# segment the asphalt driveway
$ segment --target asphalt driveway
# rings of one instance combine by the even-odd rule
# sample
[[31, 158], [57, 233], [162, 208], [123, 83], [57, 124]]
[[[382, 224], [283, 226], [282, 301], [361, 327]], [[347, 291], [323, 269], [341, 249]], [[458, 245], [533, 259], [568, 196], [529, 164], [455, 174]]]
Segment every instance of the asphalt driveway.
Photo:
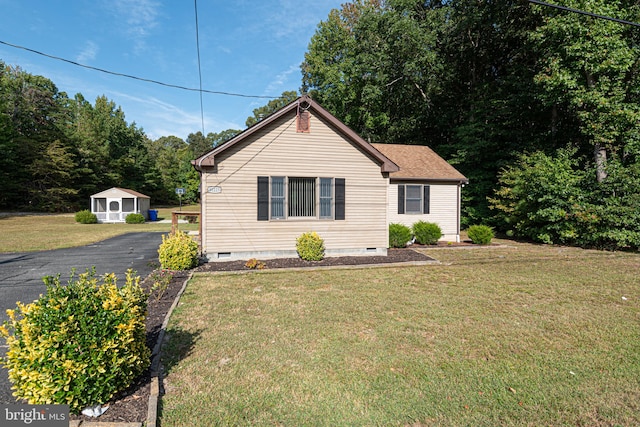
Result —
[[[15, 308], [17, 302], [30, 303], [47, 290], [41, 278], [48, 275], [54, 276], [60, 274], [62, 284], [66, 283], [73, 267], [78, 274], [94, 266], [98, 276], [107, 273], [117, 273], [119, 284], [124, 284], [124, 273], [130, 268], [143, 278], [158, 266], [158, 248], [162, 241], [162, 233], [141, 233], [128, 234], [116, 237], [87, 246], [39, 252], [19, 253], [0, 253], [0, 324], [7, 319], [6, 309]], [[0, 368], [0, 404], [16, 402], [11, 395], [6, 368]], [[5, 356], [4, 340], [0, 339], [0, 358]]]

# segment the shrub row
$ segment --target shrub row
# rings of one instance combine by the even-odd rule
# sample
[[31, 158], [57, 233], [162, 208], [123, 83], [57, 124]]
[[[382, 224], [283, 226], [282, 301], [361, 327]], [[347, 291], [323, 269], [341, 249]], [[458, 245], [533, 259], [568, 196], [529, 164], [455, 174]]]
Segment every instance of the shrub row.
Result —
[[389, 245], [393, 248], [398, 248], [405, 247], [408, 242], [414, 238], [417, 243], [427, 245], [435, 244], [439, 240], [442, 235], [441, 229], [438, 224], [422, 221], [418, 221], [410, 227], [403, 224], [395, 223], [391, 223], [389, 226]]
[[[393, 248], [399, 248], [406, 247], [407, 243], [414, 238], [417, 243], [425, 245], [431, 245], [437, 243], [442, 234], [441, 229], [438, 224], [422, 221], [418, 221], [410, 227], [403, 224], [393, 223], [389, 224], [389, 245]], [[474, 244], [481, 244], [483, 245], [490, 244], [494, 234], [493, 229], [485, 225], [473, 225], [468, 228], [468, 236]]]
[[[99, 222], [96, 215], [88, 210], [84, 210], [76, 212], [75, 217], [75, 221], [82, 224], [95, 224]], [[143, 215], [138, 213], [130, 213], [125, 218], [125, 222], [128, 224], [140, 224], [145, 222], [145, 219]]]

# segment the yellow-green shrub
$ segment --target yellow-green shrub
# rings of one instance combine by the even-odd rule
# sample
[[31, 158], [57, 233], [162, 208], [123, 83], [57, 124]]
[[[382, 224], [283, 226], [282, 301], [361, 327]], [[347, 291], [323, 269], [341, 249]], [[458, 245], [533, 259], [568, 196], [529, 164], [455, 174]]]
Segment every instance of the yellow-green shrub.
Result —
[[318, 261], [323, 259], [325, 250], [323, 239], [315, 232], [306, 232], [297, 238], [296, 245], [297, 252], [301, 259], [311, 261]]
[[161, 244], [158, 251], [160, 264], [163, 269], [174, 270], [186, 270], [198, 266], [198, 244], [184, 232], [178, 231], [169, 235], [163, 235]]
[[9, 319], [0, 329], [0, 333], [6, 340], [8, 351], [2, 362], [8, 369], [14, 396], [31, 404], [67, 404], [74, 414], [86, 407], [105, 403], [117, 392], [125, 390], [150, 364], [150, 351], [146, 344], [145, 322], [148, 297], [139, 285], [140, 278], [130, 270], [126, 273], [126, 284], [118, 289], [115, 274], [111, 273], [99, 279], [95, 277], [95, 269], [81, 274], [76, 279], [73, 275], [67, 285], [61, 285], [58, 277], [45, 277], [47, 292], [31, 304], [17, 303], [16, 310], [7, 310]]

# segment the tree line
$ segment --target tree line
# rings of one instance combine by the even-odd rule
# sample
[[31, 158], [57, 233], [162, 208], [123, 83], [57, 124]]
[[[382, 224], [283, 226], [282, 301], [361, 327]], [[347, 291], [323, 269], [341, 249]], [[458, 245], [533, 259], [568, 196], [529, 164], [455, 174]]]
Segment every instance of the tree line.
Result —
[[[303, 89], [354, 130], [371, 142], [429, 145], [467, 176], [471, 183], [464, 189], [463, 220], [465, 224], [486, 223], [510, 234], [548, 243], [562, 243], [614, 248], [640, 248], [640, 133], [639, 28], [518, 0], [356, 0], [332, 11], [318, 26], [302, 63]], [[639, 3], [629, 0], [556, 0], [555, 4], [637, 23], [640, 19]]]
[[[318, 24], [302, 63], [301, 93], [307, 93], [369, 142], [429, 145], [470, 179], [463, 192], [463, 225], [484, 223], [512, 235], [544, 242], [615, 248], [640, 248], [640, 105], [640, 28], [517, 0], [355, 0], [331, 11], [327, 19]], [[0, 195], [0, 209], [72, 210], [85, 205], [89, 195], [111, 186], [130, 187], [151, 196], [156, 204], [176, 202], [175, 187], [185, 187], [187, 201], [197, 201], [198, 178], [189, 161], [241, 131], [232, 129], [210, 134], [192, 133], [185, 139], [167, 135], [152, 141], [133, 123], [127, 123], [122, 110], [102, 95], [92, 105], [79, 94], [72, 98], [57, 90], [53, 82], [0, 62], [0, 179], [5, 189]], [[634, 0], [556, 0], [556, 4], [629, 21], [640, 21], [640, 5]], [[247, 127], [298, 97], [294, 90], [253, 111], [246, 123]]]

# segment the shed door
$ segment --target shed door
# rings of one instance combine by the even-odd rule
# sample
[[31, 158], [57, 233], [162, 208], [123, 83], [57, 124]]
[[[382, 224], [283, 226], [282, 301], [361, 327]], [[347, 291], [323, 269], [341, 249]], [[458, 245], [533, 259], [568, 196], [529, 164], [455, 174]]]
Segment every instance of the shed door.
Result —
[[120, 214], [121, 208], [120, 203], [121, 205], [120, 199], [107, 199], [107, 203], [108, 209], [107, 213], [109, 222], [110, 221], [120, 221]]

